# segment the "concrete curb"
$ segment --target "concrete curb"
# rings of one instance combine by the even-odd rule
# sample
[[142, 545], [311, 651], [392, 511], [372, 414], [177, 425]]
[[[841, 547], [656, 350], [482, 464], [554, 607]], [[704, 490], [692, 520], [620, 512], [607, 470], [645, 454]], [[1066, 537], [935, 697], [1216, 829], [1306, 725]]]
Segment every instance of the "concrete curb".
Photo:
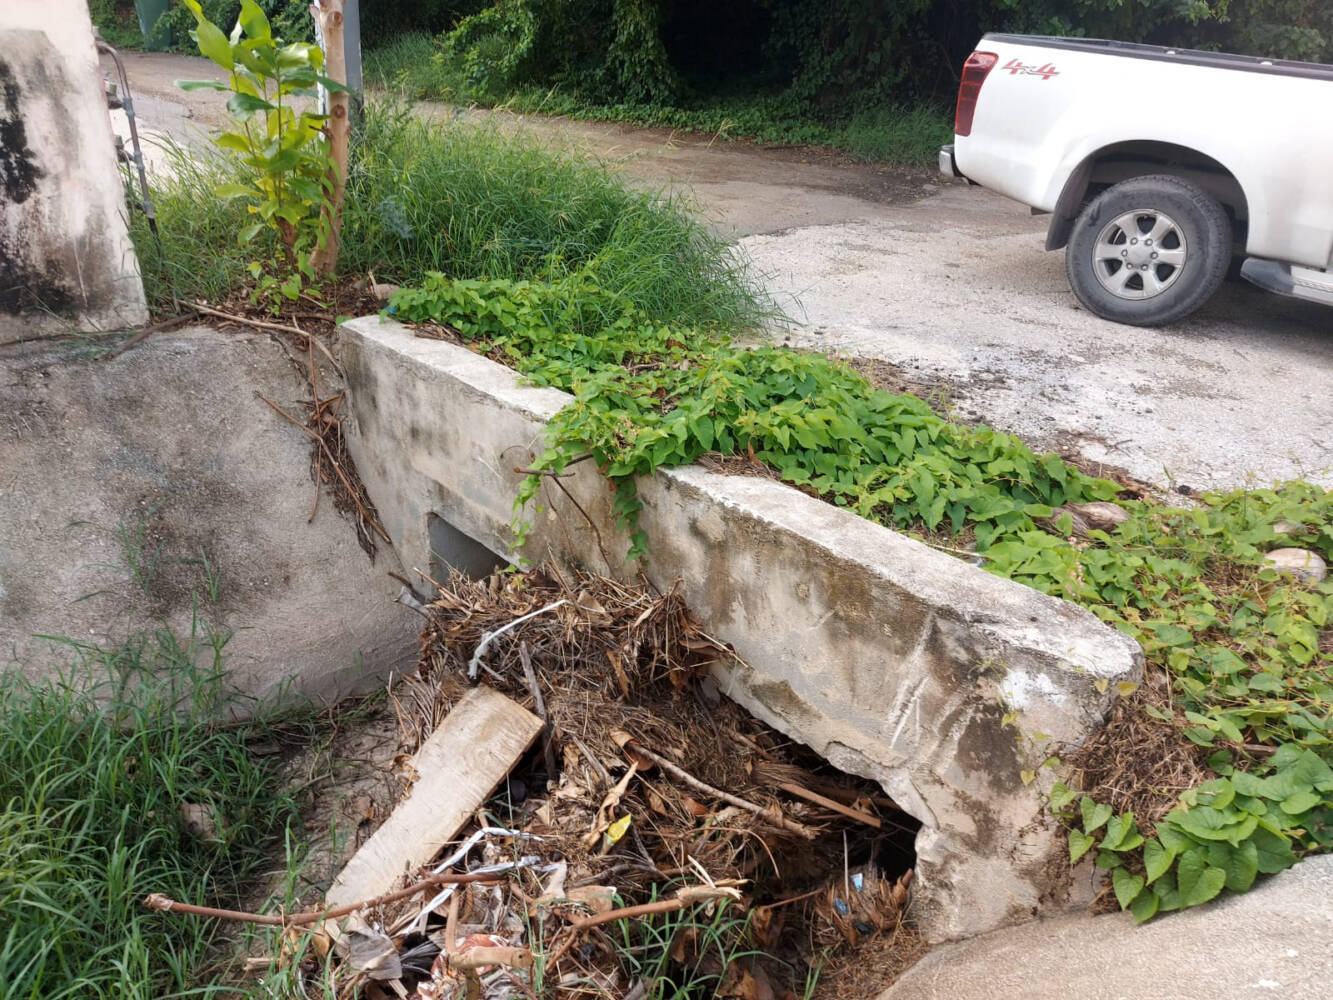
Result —
[[[1057, 744], [1078, 745], [1102, 724], [1116, 696], [1116, 683], [1140, 678], [1143, 658], [1136, 644], [1075, 606], [1013, 583], [775, 481], [722, 475], [691, 467], [659, 472], [639, 483], [650, 555], [644, 571], [660, 587], [681, 579], [682, 593], [713, 634], [732, 643], [745, 663], [716, 669], [719, 687], [768, 723], [807, 744], [842, 769], [873, 778], [923, 826], [918, 837], [914, 915], [932, 941], [966, 937], [1065, 906], [1069, 885], [1064, 837], [1046, 820], [1042, 792], [1054, 778], [1039, 766]], [[374, 317], [348, 321], [341, 330], [351, 403], [348, 445], [405, 567], [442, 572], [446, 563], [476, 560], [475, 544], [499, 555], [508, 551], [518, 473], [541, 450], [545, 422], [572, 398], [558, 390], [525, 386], [518, 375], [459, 346], [421, 338], [397, 323]], [[623, 576], [627, 537], [615, 529], [606, 482], [584, 462], [564, 483], [588, 517], [557, 493], [545, 499], [523, 554], [534, 561], [549, 558]], [[1028, 785], [1019, 776], [1023, 770], [1039, 772]]]

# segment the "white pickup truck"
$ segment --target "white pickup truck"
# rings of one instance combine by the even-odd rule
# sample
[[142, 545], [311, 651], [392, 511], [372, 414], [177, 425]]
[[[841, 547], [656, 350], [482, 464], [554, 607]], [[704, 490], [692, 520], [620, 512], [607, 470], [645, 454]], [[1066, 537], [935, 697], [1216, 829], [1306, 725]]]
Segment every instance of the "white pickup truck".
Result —
[[1333, 304], [1333, 66], [1088, 39], [987, 34], [964, 65], [957, 105], [954, 143], [940, 150], [940, 168], [1052, 215], [1045, 249], [1066, 248], [1066, 269], [1073, 292], [1087, 309], [1107, 319], [1135, 325], [1169, 324], [1198, 308], [1217, 290], [1235, 256], [1245, 256], [1241, 275], [1271, 291]]

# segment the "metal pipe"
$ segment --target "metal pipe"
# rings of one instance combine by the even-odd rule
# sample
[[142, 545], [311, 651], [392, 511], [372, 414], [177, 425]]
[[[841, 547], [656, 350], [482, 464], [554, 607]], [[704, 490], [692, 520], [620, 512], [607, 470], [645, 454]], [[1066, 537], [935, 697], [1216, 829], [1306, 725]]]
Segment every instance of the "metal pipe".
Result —
[[129, 126], [133, 156], [140, 184], [143, 211], [148, 221], [150, 230], [156, 238], [158, 231], [155, 212], [150, 196], [141, 144], [139, 139], [133, 102], [123, 61], [117, 50], [99, 38], [96, 43], [98, 50], [110, 55], [116, 64], [120, 82], [121, 105], [126, 114]]

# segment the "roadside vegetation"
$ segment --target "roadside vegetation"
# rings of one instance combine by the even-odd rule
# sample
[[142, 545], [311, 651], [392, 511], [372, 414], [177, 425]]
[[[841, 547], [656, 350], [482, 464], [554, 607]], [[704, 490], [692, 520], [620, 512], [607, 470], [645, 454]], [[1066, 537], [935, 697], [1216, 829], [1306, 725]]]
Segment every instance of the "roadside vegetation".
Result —
[[[403, 284], [419, 282], [432, 270], [463, 278], [526, 280], [589, 268], [655, 320], [745, 329], [759, 324], [774, 311], [754, 282], [743, 257], [695, 216], [687, 199], [636, 191], [616, 175], [578, 157], [538, 148], [529, 141], [472, 126], [423, 122], [400, 107], [370, 103], [355, 138], [342, 226], [341, 268], [343, 273]], [[245, 170], [230, 158], [173, 151], [173, 176], [154, 191], [161, 240], [154, 239], [141, 215], [132, 222], [149, 301], [158, 312], [198, 298], [219, 301], [250, 288], [252, 258], [271, 260], [278, 252], [272, 233], [260, 233], [247, 245], [235, 240], [252, 216], [244, 199], [220, 200], [213, 192], [221, 185], [237, 184]]]
[[[361, 12], [366, 83], [415, 98], [702, 132], [716, 137], [826, 147], [865, 161], [927, 166], [949, 134], [960, 65], [984, 31], [1006, 31], [1107, 38], [1320, 61], [1333, 60], [1333, 8], [1316, 0], [1148, 0], [1128, 5], [1115, 0], [1045, 0], [1019, 4], [1009, 0], [924, 0], [887, 6], [862, 0], [782, 0], [745, 4], [663, 3], [650, 0], [429, 0], [421, 4], [394, 0], [366, 5]], [[263, 0], [259, 5], [277, 32], [289, 41], [313, 41], [305, 0]], [[94, 0], [93, 17], [113, 44], [141, 43], [131, 2]], [[192, 15], [183, 5], [173, 4], [145, 42], [151, 47], [194, 52]], [[203, 0], [203, 15], [216, 24], [232, 24], [241, 0]]]
[[297, 806], [271, 759], [254, 757], [250, 747], [272, 732], [263, 718], [243, 723], [229, 721], [223, 654], [226, 636], [202, 628], [195, 636], [178, 636], [165, 629], [137, 635], [115, 647], [53, 639], [53, 654], [70, 656], [68, 673], [48, 682], [29, 681], [11, 667], [0, 686], [0, 906], [6, 917], [0, 941], [0, 993], [10, 997], [70, 998], [115, 997], [151, 1000], [170, 995], [218, 996], [234, 950], [218, 947], [220, 926], [213, 920], [152, 914], [141, 905], [146, 894], [157, 892], [198, 905], [253, 906], [256, 892], [291, 841]]
[[[1129, 518], [1111, 530], [1076, 530], [1068, 505], [1113, 499], [1117, 484], [1088, 476], [1053, 455], [1038, 456], [1008, 434], [951, 423], [914, 398], [876, 390], [851, 368], [826, 358], [778, 348], [737, 346], [721, 330], [654, 323], [587, 271], [544, 282], [460, 281], [439, 274], [394, 296], [388, 312], [409, 321], [442, 323], [492, 357], [576, 397], [549, 425], [549, 446], [533, 467], [554, 474], [589, 456], [616, 489], [616, 511], [632, 535], [629, 558], [643, 555], [635, 477], [713, 454], [763, 463], [789, 483], [881, 524], [911, 532], [952, 551], [967, 546], [989, 571], [1083, 605], [1139, 642], [1148, 658], [1147, 687], [1121, 691], [1132, 716], [1116, 730], [1125, 741], [1107, 761], [1085, 756], [1072, 762], [1087, 780], [1056, 783], [1051, 808], [1070, 825], [1070, 862], [1096, 849], [1096, 864], [1112, 874], [1115, 898], [1139, 920], [1209, 901], [1225, 888], [1245, 892], [1259, 874], [1279, 871], [1333, 842], [1333, 579], [1313, 585], [1280, 574], [1264, 560], [1267, 550], [1297, 545], [1333, 561], [1333, 493], [1305, 483], [1201, 497], [1199, 506], [1180, 510], [1150, 500], [1123, 503]], [[519, 539], [543, 477], [529, 476], [517, 498]], [[1054, 746], [1047, 765], [1064, 770]]]
[[[983, 561], [989, 571], [1079, 603], [1141, 643], [1150, 664], [1144, 687], [1125, 691], [1106, 765], [1052, 747], [1048, 763], [1059, 774], [1050, 805], [1068, 826], [1071, 862], [1090, 854], [1110, 876], [1115, 900], [1141, 920], [1206, 901], [1333, 844], [1333, 580], [1311, 585], [1278, 574], [1264, 558], [1276, 546], [1299, 546], [1333, 560], [1333, 498], [1307, 483], [1203, 497], [1190, 509], [1120, 498], [1128, 519], [1110, 530], [1078, 530], [1068, 505], [1117, 499], [1120, 489], [997, 431], [953, 423], [914, 398], [876, 390], [850, 367], [829, 358], [737, 342], [773, 314], [740, 258], [676, 200], [637, 193], [603, 169], [514, 139], [454, 124], [428, 126], [402, 110], [370, 105], [356, 137], [342, 225], [341, 274], [404, 284], [388, 307], [399, 319], [444, 324], [479, 350], [542, 383], [571, 391], [575, 401], [555, 418], [538, 469], [555, 473], [589, 455], [615, 486], [618, 512], [642, 551], [634, 477], [713, 454], [766, 466], [788, 483], [866, 517]], [[282, 268], [281, 230], [259, 228], [240, 244], [262, 199], [233, 190], [253, 183], [254, 162], [182, 158], [176, 176], [157, 193], [161, 244], [136, 220], [134, 233], [150, 296], [159, 312], [196, 299], [244, 298], [254, 287], [255, 263]], [[483, 75], [526, 51], [521, 2], [464, 31], [436, 54], [464, 60], [451, 70]], [[276, 312], [333, 299], [338, 279], [328, 278], [273, 297], [258, 286], [258, 304]], [[152, 946], [161, 954], [203, 955], [204, 937]], [[645, 107], [672, 107], [622, 82], [611, 88]], [[240, 881], [231, 867], [220, 888], [203, 875], [193, 883], [217, 895]], [[564, 91], [590, 108], [603, 99], [591, 85]], [[532, 477], [518, 493], [519, 510], [536, 498], [541, 477]], [[508, 100], [523, 83], [521, 74], [487, 91]], [[626, 73], [671, 65], [621, 56]], [[301, 206], [304, 218], [319, 214], [326, 196], [318, 192]], [[15, 758], [14, 773], [43, 773], [41, 761]], [[15, 703], [15, 718], [43, 701], [35, 695]], [[98, 843], [127, 842], [112, 825]], [[86, 793], [100, 801], [120, 779]], [[180, 869], [176, 854], [165, 854], [167, 875]], [[122, 731], [105, 714], [106, 739]], [[60, 912], [92, 912], [61, 902]], [[66, 940], [54, 932], [29, 941]]]
[[477, 103], [517, 112], [567, 116], [574, 119], [625, 123], [637, 126], [707, 134], [720, 141], [743, 139], [756, 142], [827, 148], [866, 163], [890, 162], [924, 167], [934, 162], [940, 146], [952, 136], [952, 111], [943, 100], [917, 104], [889, 104], [858, 109], [847, 115], [828, 118], [813, 113], [804, 103], [788, 95], [751, 93], [741, 89], [724, 94], [698, 93], [666, 102], [587, 98], [561, 87], [518, 86], [511, 90], [494, 92], [473, 84], [449, 53], [428, 35], [411, 31], [365, 53], [366, 84], [402, 98], [457, 104]]

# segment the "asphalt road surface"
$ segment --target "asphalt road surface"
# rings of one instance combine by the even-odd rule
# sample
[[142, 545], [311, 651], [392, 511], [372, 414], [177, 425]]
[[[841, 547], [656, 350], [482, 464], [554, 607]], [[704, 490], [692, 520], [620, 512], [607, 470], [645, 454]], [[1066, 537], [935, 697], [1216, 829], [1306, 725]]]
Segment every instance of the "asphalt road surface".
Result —
[[[908, 387], [959, 419], [1015, 431], [1035, 447], [1074, 453], [1166, 488], [1206, 489], [1265, 485], [1298, 476], [1333, 487], [1333, 308], [1277, 297], [1242, 283], [1229, 283], [1202, 311], [1171, 328], [1146, 330], [1109, 323], [1082, 311], [1068, 289], [1061, 255], [1043, 252], [1045, 220], [994, 194], [923, 171], [858, 166], [821, 152], [762, 147], [705, 136], [421, 105], [424, 115], [528, 133], [538, 142], [574, 149], [609, 162], [640, 184], [690, 194], [715, 227], [735, 238], [793, 322], [768, 334], [795, 346], [881, 360], [889, 383]], [[201, 58], [131, 52], [125, 56], [142, 127], [194, 143], [221, 120], [223, 100], [211, 91], [180, 92], [174, 80], [217, 75]]]

